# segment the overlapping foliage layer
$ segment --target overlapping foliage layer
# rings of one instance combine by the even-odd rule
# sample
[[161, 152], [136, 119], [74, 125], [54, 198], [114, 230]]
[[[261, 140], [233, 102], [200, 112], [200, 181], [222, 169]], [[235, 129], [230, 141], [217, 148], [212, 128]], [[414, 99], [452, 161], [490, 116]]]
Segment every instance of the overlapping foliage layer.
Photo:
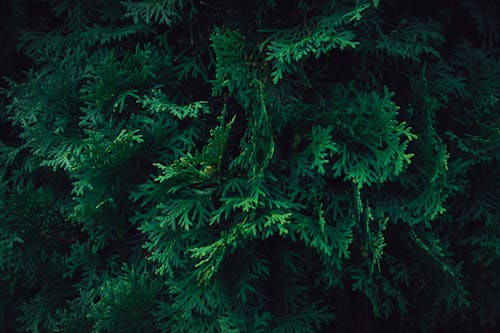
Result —
[[0, 161], [0, 330], [27, 332], [304, 332], [434, 331], [445, 328], [456, 331], [493, 330], [498, 326], [500, 291], [499, 257], [500, 127], [499, 3], [495, 1], [298, 0], [294, 1], [155, 0], [141, 1], [10, 0], [3, 3], [2, 70], [6, 77], [2, 83]]

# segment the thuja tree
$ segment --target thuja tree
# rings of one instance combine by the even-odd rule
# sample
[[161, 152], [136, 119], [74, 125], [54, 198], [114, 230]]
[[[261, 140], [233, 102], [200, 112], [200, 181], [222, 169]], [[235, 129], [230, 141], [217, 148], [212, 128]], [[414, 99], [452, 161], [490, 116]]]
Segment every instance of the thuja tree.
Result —
[[339, 332], [411, 331], [415, 332], [493, 330], [498, 326], [500, 291], [499, 257], [500, 123], [499, 3], [495, 1], [303, 0], [291, 1], [159, 0], [137, 1], [106, 0], [3, 1], [2, 59], [0, 225], [0, 330], [7, 332]]

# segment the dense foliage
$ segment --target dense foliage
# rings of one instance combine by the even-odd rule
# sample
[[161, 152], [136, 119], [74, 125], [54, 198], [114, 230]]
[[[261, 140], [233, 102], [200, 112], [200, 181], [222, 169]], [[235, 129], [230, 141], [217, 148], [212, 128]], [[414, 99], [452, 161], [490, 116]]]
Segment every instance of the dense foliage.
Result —
[[10, 0], [2, 2], [1, 58], [0, 225], [0, 331], [8, 332], [371, 332], [494, 331], [500, 318], [500, 230], [499, 226], [500, 168], [500, 37], [498, 1], [304, 0], [195, 1], [191, 0]]

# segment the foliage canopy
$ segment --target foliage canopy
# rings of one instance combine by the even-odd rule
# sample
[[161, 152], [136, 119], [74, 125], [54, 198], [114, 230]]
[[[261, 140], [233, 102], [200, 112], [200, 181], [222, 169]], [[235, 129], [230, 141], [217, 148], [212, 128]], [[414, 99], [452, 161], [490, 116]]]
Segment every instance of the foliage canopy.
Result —
[[493, 330], [498, 327], [500, 292], [500, 168], [500, 59], [499, 5], [497, 1], [296, 0], [205, 1], [171, 0], [124, 1], [12, 0], [2, 2], [5, 28], [0, 31], [2, 65], [0, 165], [0, 330], [8, 332], [332, 332], [409, 331], [413, 332]]

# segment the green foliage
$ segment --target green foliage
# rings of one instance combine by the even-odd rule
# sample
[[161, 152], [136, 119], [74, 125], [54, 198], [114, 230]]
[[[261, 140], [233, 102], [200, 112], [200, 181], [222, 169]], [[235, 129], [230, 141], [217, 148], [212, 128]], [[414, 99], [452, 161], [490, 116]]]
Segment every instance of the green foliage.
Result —
[[[198, 118], [200, 113], [210, 113], [206, 102], [194, 102], [187, 105], [179, 106], [174, 104], [168, 100], [166, 95], [157, 90], [154, 90], [151, 97], [146, 95], [142, 101], [142, 106], [148, 109], [152, 112], [158, 113], [161, 112], [168, 112], [180, 119], [183, 119], [187, 117], [194, 118]], [[124, 102], [125, 98], [119, 102], [120, 110], [123, 109]], [[130, 95], [134, 92], [131, 92]]]
[[183, 0], [153, 0], [151, 1], [124, 1], [122, 3], [126, 10], [125, 17], [132, 17], [135, 23], [142, 23], [149, 24], [154, 23], [172, 25], [182, 18], [180, 10], [186, 5]]
[[[150, 311], [154, 309], [157, 294], [161, 289], [161, 284], [159, 280], [150, 280], [149, 276], [144, 272], [138, 272], [136, 269], [125, 266], [123, 269], [123, 274], [117, 277], [107, 280], [99, 287], [97, 295], [98, 301], [93, 304], [87, 317], [94, 322], [93, 332], [111, 331], [120, 332], [142, 332], [154, 330], [154, 321], [152, 320]], [[149, 321], [145, 319], [149, 317]]]
[[[21, 0], [6, 2], [7, 28], [0, 33], [0, 45], [8, 45], [2, 53], [0, 115], [0, 332], [241, 332], [492, 331], [498, 328], [500, 236], [499, 110], [500, 92], [498, 5], [493, 1], [428, 2], [327, 0], [317, 1], [186, 1], [178, 0], [118, 1]], [[14, 65], [13, 54], [22, 60]]]
[[359, 44], [355, 39], [355, 33], [351, 30], [345, 30], [345, 27], [357, 21], [361, 20], [363, 12], [372, 6], [377, 4], [374, 2], [362, 1], [349, 8], [335, 7], [335, 11], [330, 15], [313, 19], [303, 27], [276, 32], [260, 46], [261, 51], [266, 47], [266, 60], [272, 63], [273, 70], [271, 74], [274, 84], [283, 78], [283, 73], [290, 73], [298, 71], [295, 63], [302, 61], [308, 56], [313, 55], [316, 59], [323, 55], [327, 54], [334, 49], [356, 48]]
[[[334, 125], [336, 130], [334, 142], [338, 145], [335, 161], [332, 166], [333, 176], [337, 177], [344, 175], [345, 179], [361, 186], [365, 184], [370, 185], [375, 182], [382, 183], [391, 178], [400, 174], [409, 163], [413, 154], [406, 152], [409, 142], [417, 137], [410, 131], [405, 122], [398, 122], [396, 118], [399, 107], [391, 101], [392, 94], [385, 89], [382, 96], [375, 92], [367, 93], [356, 93], [353, 86], [345, 87], [339, 85], [332, 93], [331, 102], [326, 102], [329, 106], [324, 115], [325, 121]], [[349, 101], [347, 105], [341, 103]]]
[[443, 35], [439, 32], [440, 28], [439, 25], [433, 22], [424, 22], [414, 19], [410, 21], [404, 20], [388, 34], [382, 34], [376, 43], [376, 48], [385, 52], [390, 56], [397, 57], [404, 59], [410, 59], [419, 62], [421, 57], [426, 54], [441, 57], [437, 48], [443, 42]]

